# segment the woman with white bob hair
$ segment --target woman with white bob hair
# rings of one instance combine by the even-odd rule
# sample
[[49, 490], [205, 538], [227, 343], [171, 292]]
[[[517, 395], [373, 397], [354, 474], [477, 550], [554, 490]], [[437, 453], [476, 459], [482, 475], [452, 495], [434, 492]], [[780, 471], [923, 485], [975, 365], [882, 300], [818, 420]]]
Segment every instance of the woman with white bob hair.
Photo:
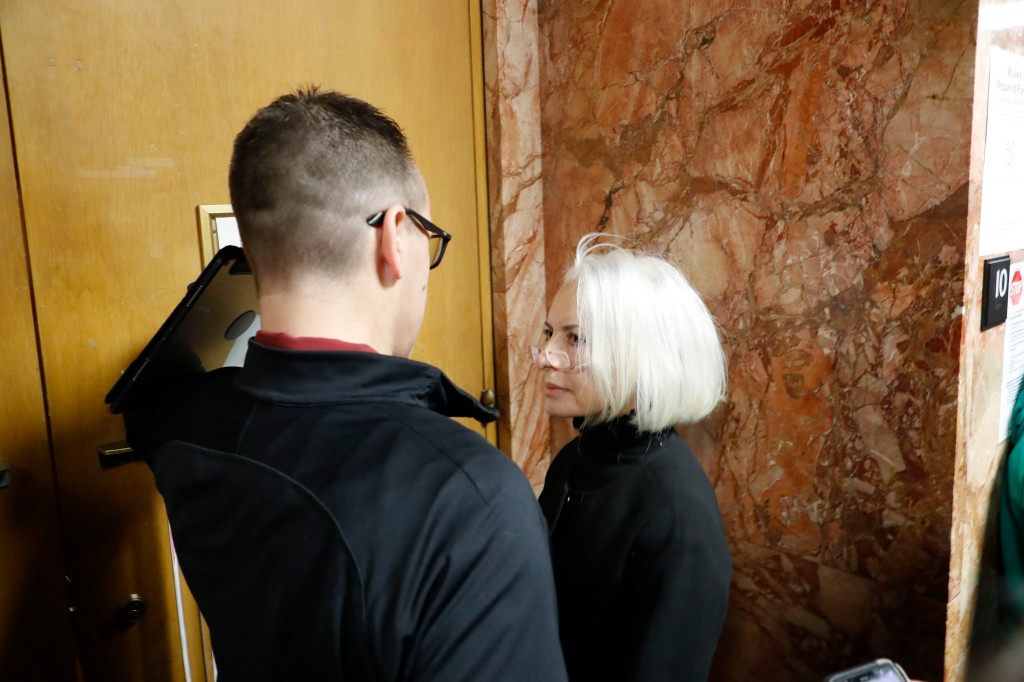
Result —
[[673, 426], [702, 420], [723, 399], [726, 385], [725, 359], [714, 318], [680, 270], [661, 256], [627, 249], [590, 234], [580, 241], [573, 264], [553, 300], [539, 346], [530, 348], [536, 365], [543, 371], [547, 412], [552, 416], [572, 417], [580, 435], [561, 450], [551, 464], [540, 500], [549, 524], [563, 648], [571, 681], [666, 682], [706, 680], [725, 617], [732, 566], [715, 495], [706, 475]]

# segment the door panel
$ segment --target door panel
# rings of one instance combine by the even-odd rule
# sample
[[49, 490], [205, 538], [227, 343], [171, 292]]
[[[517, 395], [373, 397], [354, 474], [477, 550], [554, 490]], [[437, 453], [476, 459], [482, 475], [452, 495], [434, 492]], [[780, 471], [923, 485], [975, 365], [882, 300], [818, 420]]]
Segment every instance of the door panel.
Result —
[[[195, 206], [229, 203], [226, 178], [233, 137], [256, 109], [299, 85], [317, 83], [363, 97], [383, 108], [403, 126], [431, 191], [433, 218], [455, 236], [442, 267], [432, 272], [427, 317], [415, 356], [438, 365], [469, 392], [478, 393], [493, 377], [486, 264], [486, 226], [480, 223], [483, 174], [479, 88], [472, 41], [478, 41], [479, 11], [464, 0], [343, 2], [338, 0], [214, 2], [202, 0], [109, 0], [87, 3], [70, 0], [17, 0], [0, 4], [0, 23], [31, 270], [69, 564], [76, 586], [83, 662], [87, 678], [101, 680], [181, 680], [184, 672], [170, 567], [170, 545], [160, 500], [145, 466], [131, 464], [105, 471], [99, 469], [94, 447], [124, 435], [120, 420], [109, 415], [101, 398], [175, 304], [201, 266]], [[132, 592], [143, 595], [149, 611], [138, 624], [124, 628], [113, 615]], [[194, 609], [187, 613], [193, 654], [196, 636]], [[201, 676], [202, 666], [192, 661], [189, 669]]]
[[[61, 549], [53, 471], [48, 441], [29, 280], [7, 106], [0, 107], [0, 274], [0, 356], [3, 368], [3, 389], [0, 393], [0, 460], [9, 465], [9, 485], [0, 489], [0, 680], [46, 679], [57, 682], [75, 679], [75, 663], [63, 557]], [[0, 79], [0, 101], [6, 102], [4, 83]]]

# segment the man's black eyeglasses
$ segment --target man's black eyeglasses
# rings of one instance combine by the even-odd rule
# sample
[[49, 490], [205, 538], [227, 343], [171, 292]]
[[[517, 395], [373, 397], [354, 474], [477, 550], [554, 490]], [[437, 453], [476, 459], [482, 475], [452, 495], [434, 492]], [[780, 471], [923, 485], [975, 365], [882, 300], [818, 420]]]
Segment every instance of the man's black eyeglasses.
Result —
[[[431, 256], [430, 269], [436, 268], [442, 261], [447, 245], [451, 239], [451, 235], [412, 209], [405, 207], [405, 211], [413, 220], [428, 236]], [[367, 222], [370, 226], [378, 228], [383, 225], [385, 211], [380, 211], [367, 218]]]

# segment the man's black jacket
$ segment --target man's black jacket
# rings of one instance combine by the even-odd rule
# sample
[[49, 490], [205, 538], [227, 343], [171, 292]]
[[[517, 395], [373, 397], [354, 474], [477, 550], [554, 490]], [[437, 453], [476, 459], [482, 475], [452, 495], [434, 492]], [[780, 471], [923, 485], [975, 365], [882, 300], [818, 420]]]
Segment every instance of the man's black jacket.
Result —
[[244, 368], [218, 370], [180, 391], [159, 409], [127, 415], [129, 443], [148, 460], [166, 505], [176, 549], [186, 579], [210, 628], [214, 653], [221, 682], [272, 680], [558, 681], [566, 679], [558, 641], [555, 599], [545, 524], [527, 481], [514, 464], [477, 435], [447, 416], [494, 417], [433, 367], [405, 359], [358, 352], [281, 350], [251, 342]]

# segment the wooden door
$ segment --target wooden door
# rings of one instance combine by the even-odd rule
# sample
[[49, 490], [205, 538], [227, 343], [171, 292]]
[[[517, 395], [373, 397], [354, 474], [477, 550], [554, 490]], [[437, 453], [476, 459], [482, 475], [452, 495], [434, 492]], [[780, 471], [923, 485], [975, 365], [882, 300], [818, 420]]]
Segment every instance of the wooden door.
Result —
[[[30, 287], [7, 108], [0, 108], [0, 292], [0, 356], [3, 369], [0, 396], [0, 603], [0, 680], [73, 680], [75, 674], [72, 626], [58, 522], [55, 486], [49, 448]], [[5, 86], [0, 80], [0, 95]]]
[[[403, 126], [431, 191], [433, 218], [455, 236], [442, 267], [432, 272], [428, 312], [415, 356], [439, 365], [467, 390], [479, 393], [493, 378], [486, 234], [478, 6], [464, 0], [334, 0], [209, 2], [205, 0], [12, 0], [0, 4], [0, 30], [29, 265], [68, 568], [76, 600], [81, 659], [86, 679], [109, 681], [200, 679], [204, 674], [195, 605], [175, 600], [170, 542], [161, 503], [146, 467], [135, 463], [104, 471], [98, 465], [95, 447], [123, 436], [122, 423], [108, 413], [102, 399], [107, 389], [176, 303], [201, 264], [195, 206], [229, 203], [226, 178], [233, 137], [255, 110], [298, 85], [316, 83], [365, 98], [383, 108]], [[40, 387], [19, 406], [36, 423], [28, 439], [37, 452], [47, 449]], [[114, 614], [134, 593], [146, 600], [147, 614], [133, 626], [120, 625]], [[32, 327], [16, 327], [21, 344], [33, 347]], [[26, 312], [5, 299], [0, 308]]]

